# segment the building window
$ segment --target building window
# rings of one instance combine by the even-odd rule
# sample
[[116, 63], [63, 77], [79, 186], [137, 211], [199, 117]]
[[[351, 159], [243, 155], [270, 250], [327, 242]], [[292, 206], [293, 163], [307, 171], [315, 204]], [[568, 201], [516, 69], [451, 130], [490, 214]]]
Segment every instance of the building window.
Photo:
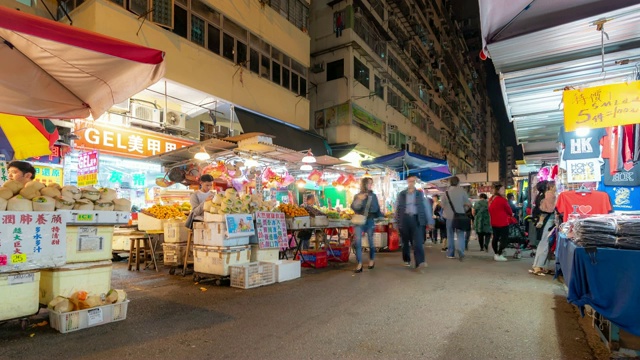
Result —
[[174, 24], [173, 33], [174, 33], [186, 39], [188, 35], [188, 15], [187, 10], [179, 6], [174, 5]]
[[277, 84], [281, 84], [281, 69], [280, 64], [274, 61], [272, 61], [272, 81]]
[[232, 36], [225, 33], [224, 35], [223, 33], [223, 54], [222, 52], [223, 57], [224, 57], [229, 60], [234, 61], [234, 45], [235, 41], [233, 37]]
[[209, 50], [218, 55], [220, 54], [221, 41], [220, 38], [220, 30], [214, 26], [210, 24], [208, 26], [208, 44], [207, 46]]
[[205, 21], [196, 16], [192, 14], [191, 19], [192, 22], [191, 27], [191, 41], [201, 46], [204, 46], [205, 40]]
[[250, 51], [249, 67], [250, 71], [254, 73], [259, 74], [260, 70], [260, 55], [256, 49], [251, 48]]
[[334, 80], [339, 79], [344, 77], [344, 58], [339, 60], [328, 63], [327, 64], [327, 82]]
[[291, 80], [291, 91], [297, 94], [299, 93], [299, 77], [296, 73], [292, 73]]
[[282, 86], [289, 90], [290, 87], [290, 72], [288, 68], [284, 67], [283, 66], [282, 73]]
[[270, 60], [268, 56], [263, 55], [262, 54], [260, 75], [266, 79], [270, 79]]
[[236, 43], [236, 63], [246, 68], [247, 66], [247, 45], [237, 40]]
[[300, 81], [300, 88], [298, 94], [299, 95], [305, 97], [307, 96], [307, 82], [305, 78], [301, 76]]
[[375, 93], [380, 99], [384, 100], [384, 88], [382, 83], [382, 79], [377, 76], [374, 76]]
[[369, 75], [369, 68], [361, 62], [356, 58], [354, 56], [354, 79], [360, 83], [368, 89], [369, 87], [370, 80]]

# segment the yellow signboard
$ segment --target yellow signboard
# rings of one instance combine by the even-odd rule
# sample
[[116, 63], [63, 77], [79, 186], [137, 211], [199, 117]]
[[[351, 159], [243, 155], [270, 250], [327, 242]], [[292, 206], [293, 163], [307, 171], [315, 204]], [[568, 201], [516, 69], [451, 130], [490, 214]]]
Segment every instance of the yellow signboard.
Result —
[[98, 183], [98, 174], [96, 173], [89, 173], [91, 174], [79, 175], [77, 177], [77, 181], [78, 187], [83, 187], [96, 184]]
[[54, 183], [62, 185], [63, 183], [63, 169], [58, 167], [43, 166], [39, 165], [34, 165], [35, 171], [36, 171], [36, 175], [35, 179], [43, 184], [48, 185]]
[[579, 90], [567, 90], [563, 92], [564, 114], [565, 131], [569, 132], [581, 128], [602, 128], [623, 125], [635, 124], [640, 122], [640, 80], [635, 82], [600, 86]]

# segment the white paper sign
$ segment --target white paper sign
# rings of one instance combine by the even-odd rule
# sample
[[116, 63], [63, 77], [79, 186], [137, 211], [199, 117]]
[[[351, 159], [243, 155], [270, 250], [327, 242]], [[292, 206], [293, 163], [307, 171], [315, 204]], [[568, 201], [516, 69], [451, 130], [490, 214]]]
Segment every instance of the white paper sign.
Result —
[[256, 234], [260, 248], [287, 248], [288, 246], [286, 224], [284, 213], [262, 212], [256, 212]]
[[7, 212], [0, 212], [0, 273], [12, 272], [57, 267], [66, 264], [66, 226], [67, 220], [65, 215], [57, 212]]
[[98, 325], [99, 324], [103, 322], [103, 313], [101, 308], [95, 308], [93, 309], [89, 309], [88, 312], [88, 326]]
[[35, 273], [25, 273], [27, 274], [22, 274], [8, 275], [8, 284], [11, 285], [15, 285], [35, 282]]
[[103, 248], [104, 239], [100, 236], [98, 236], [98, 227], [78, 227], [77, 246], [77, 252], [84, 252], [101, 251]]

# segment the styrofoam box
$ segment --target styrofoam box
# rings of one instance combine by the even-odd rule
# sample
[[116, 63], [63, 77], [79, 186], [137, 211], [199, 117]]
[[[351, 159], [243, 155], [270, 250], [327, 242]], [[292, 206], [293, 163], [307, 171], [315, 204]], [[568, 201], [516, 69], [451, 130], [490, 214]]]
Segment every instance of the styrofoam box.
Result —
[[250, 246], [246, 245], [245, 246], [227, 247], [194, 246], [194, 271], [199, 273], [225, 276], [229, 275], [229, 266], [247, 263], [249, 263], [251, 258], [251, 250]]
[[233, 246], [241, 246], [249, 244], [249, 237], [227, 238], [227, 228], [225, 223], [214, 222], [198, 222], [194, 224], [194, 245], [226, 247]]
[[310, 222], [312, 227], [327, 227], [329, 223], [327, 216], [316, 216], [310, 218]]
[[130, 249], [130, 240], [131, 236], [130, 235], [118, 234], [117, 233], [113, 235], [112, 242], [112, 252], [117, 251], [129, 251]]
[[114, 226], [103, 226], [87, 225], [85, 226], [67, 226], [66, 231], [66, 243], [67, 250], [66, 252], [66, 263], [75, 263], [108, 260], [112, 259], [112, 242]]
[[[183, 264], [186, 252], [186, 243], [163, 243], [164, 265]], [[188, 262], [193, 262], [193, 244], [192, 244], [189, 254]]]
[[189, 234], [189, 229], [185, 226], [187, 222], [183, 221], [179, 221], [174, 220], [168, 221], [164, 224], [164, 243], [178, 243], [187, 242]]
[[47, 304], [56, 296], [62, 296], [69, 297], [75, 292], [81, 290], [86, 291], [90, 294], [100, 295], [109, 291], [111, 287], [112, 264], [109, 259], [108, 261], [104, 261], [85, 263], [68, 264], [61, 267], [46, 270], [42, 270], [40, 281], [40, 289], [39, 300], [41, 304]]
[[164, 223], [168, 220], [157, 219], [151, 216], [145, 214], [141, 212], [142, 213], [138, 213], [138, 230], [155, 231], [164, 231]]
[[225, 215], [219, 214], [212, 214], [208, 212], [205, 212], [204, 215], [203, 220], [204, 218], [204, 222], [220, 222], [224, 223], [225, 221]]
[[[384, 248], [388, 246], [388, 242], [387, 233], [374, 233], [373, 239], [374, 247], [377, 248]], [[362, 246], [365, 247], [369, 247], [369, 243], [367, 234], [365, 233], [362, 237]]]
[[279, 259], [279, 253], [280, 249], [278, 248], [260, 249], [258, 244], [251, 244], [251, 262], [263, 261], [267, 261], [271, 262]]
[[274, 263], [276, 267], [276, 282], [283, 282], [296, 279], [301, 277], [301, 261], [295, 260], [278, 260], [274, 261], [268, 261]]
[[310, 227], [311, 225], [310, 217], [308, 216], [304, 216], [300, 217], [288, 218], [286, 220], [286, 224], [288, 229], [306, 229]]
[[82, 310], [64, 313], [60, 313], [53, 310], [49, 310], [49, 320], [51, 327], [63, 333], [66, 333], [118, 321], [125, 320], [126, 318], [129, 300], [123, 302]]
[[36, 314], [39, 308], [38, 301], [38, 290], [40, 279], [40, 272], [28, 271], [17, 273], [8, 273], [0, 274], [0, 321], [19, 318]]

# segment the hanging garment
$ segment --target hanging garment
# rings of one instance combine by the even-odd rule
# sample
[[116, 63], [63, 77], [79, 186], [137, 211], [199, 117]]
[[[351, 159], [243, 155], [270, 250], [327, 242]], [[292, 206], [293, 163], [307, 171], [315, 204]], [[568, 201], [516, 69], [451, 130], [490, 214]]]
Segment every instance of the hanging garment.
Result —
[[634, 125], [624, 125], [624, 136], [623, 143], [624, 145], [622, 154], [624, 163], [624, 169], [628, 171], [633, 167], [633, 159], [634, 137]]
[[634, 138], [633, 157], [633, 161], [635, 162], [639, 162], [640, 160], [640, 124], [635, 124], [634, 127]]
[[624, 168], [624, 159], [622, 155], [624, 147], [624, 126], [618, 126], [617, 129], [617, 147], [616, 151], [611, 154], [617, 158], [616, 163], [615, 171], [622, 171]]
[[582, 192], [570, 191], [564, 191], [558, 197], [556, 207], [559, 213], [563, 214], [563, 222], [567, 221], [570, 214], [572, 214], [575, 206], [576, 210], [579, 215], [590, 215], [607, 214], [612, 211], [612, 206], [608, 193], [601, 191]]

